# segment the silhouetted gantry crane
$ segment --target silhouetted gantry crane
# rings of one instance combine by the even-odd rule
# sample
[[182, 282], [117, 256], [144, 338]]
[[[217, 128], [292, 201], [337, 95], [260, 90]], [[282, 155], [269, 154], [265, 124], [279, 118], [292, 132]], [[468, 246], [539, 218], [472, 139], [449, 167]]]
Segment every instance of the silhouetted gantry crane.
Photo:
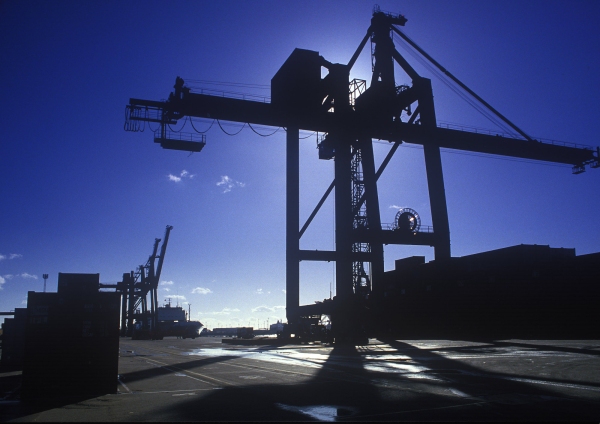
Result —
[[[193, 93], [178, 76], [173, 91], [166, 101], [131, 99], [126, 111], [126, 130], [139, 130], [141, 121], [161, 124], [154, 139], [165, 148], [199, 152], [205, 145], [204, 137], [183, 136], [171, 137], [167, 127], [184, 117], [197, 117], [286, 128], [286, 312], [291, 334], [301, 334], [303, 325], [319, 319], [322, 314], [330, 315], [336, 341], [349, 340], [364, 336], [365, 310], [376, 311], [383, 293], [384, 244], [424, 245], [433, 246], [436, 262], [451, 258], [450, 235], [440, 149], [445, 148], [568, 164], [572, 165], [574, 173], [581, 173], [587, 166], [598, 168], [599, 149], [545, 143], [531, 138], [452, 75], [397, 28], [408, 20], [401, 15], [383, 12], [376, 7], [366, 34], [348, 64], [330, 63], [314, 51], [296, 49], [271, 80], [271, 103]], [[514, 137], [469, 132], [437, 126], [431, 80], [420, 76], [395, 47], [394, 34], [403, 39], [443, 73], [466, 91], [520, 136]], [[433, 228], [421, 231], [417, 212], [407, 209], [398, 214], [393, 228], [381, 228], [377, 180], [402, 142], [423, 145]], [[319, 159], [334, 159], [335, 179], [300, 231], [299, 200], [299, 129], [325, 133], [319, 143]], [[336, 295], [333, 301], [299, 306], [300, 262], [304, 261], [335, 261]], [[321, 206], [335, 187], [335, 251], [301, 250], [298, 242]], [[350, 71], [369, 39], [372, 44], [373, 74], [368, 88], [365, 80], [349, 80]], [[377, 170], [373, 153], [372, 139], [387, 140], [394, 144]], [[411, 80], [411, 85], [396, 85], [394, 63], [398, 64]], [[328, 74], [321, 79], [321, 68], [327, 68]]]
[[[173, 227], [169, 225], [166, 228], [164, 239], [159, 254], [158, 247], [162, 239], [156, 238], [155, 240], [152, 253], [145, 265], [140, 265], [136, 272], [124, 273], [122, 282], [117, 283], [117, 290], [122, 293], [121, 329], [121, 336], [131, 336], [133, 332], [134, 319], [141, 324], [141, 330], [147, 330], [156, 329], [157, 325], [157, 313], [158, 305], [157, 290], [159, 282], [168, 243], [170, 232]], [[158, 264], [154, 265], [157, 258]], [[151, 296], [148, 302], [148, 295]]]

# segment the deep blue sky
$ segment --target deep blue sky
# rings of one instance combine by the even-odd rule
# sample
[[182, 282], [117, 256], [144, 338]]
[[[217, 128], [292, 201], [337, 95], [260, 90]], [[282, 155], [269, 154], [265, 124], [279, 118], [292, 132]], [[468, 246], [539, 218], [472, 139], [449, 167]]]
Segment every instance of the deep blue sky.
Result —
[[[155, 237], [162, 237], [167, 224], [174, 225], [163, 271], [160, 297], [191, 303], [192, 315], [209, 326], [255, 325], [285, 317], [285, 202], [284, 131], [263, 139], [246, 127], [237, 137], [225, 136], [215, 124], [207, 134], [207, 145], [199, 155], [163, 150], [152, 142], [152, 134], [124, 132], [124, 109], [130, 97], [158, 100], [168, 97], [176, 78], [266, 85], [295, 47], [319, 51], [328, 61], [346, 63], [367, 31], [374, 3], [370, 1], [178, 1], [102, 1], [5, 1], [0, 4], [0, 162], [2, 213], [0, 224], [0, 311], [24, 306], [28, 290], [42, 291], [42, 273], [49, 273], [48, 290], [56, 290], [58, 272], [100, 273], [101, 282], [112, 283], [147, 260]], [[600, 54], [600, 1], [414, 1], [379, 1], [382, 10], [402, 13], [409, 19], [404, 31], [440, 63], [530, 135], [597, 146]], [[573, 176], [569, 167], [460, 154], [448, 151], [442, 153], [454, 257], [524, 243], [576, 248], [578, 255], [600, 251], [599, 195], [600, 169]], [[399, 150], [379, 182], [382, 222], [392, 222], [398, 205], [418, 210], [424, 224], [431, 224], [422, 151], [407, 144]], [[302, 141], [301, 222], [305, 220], [333, 177], [333, 162], [318, 161], [314, 135]], [[398, 48], [423, 76], [432, 78], [438, 121], [496, 129], [403, 50]], [[328, 297], [333, 264], [302, 263], [301, 304]], [[301, 241], [304, 249], [333, 249], [333, 208], [330, 200]], [[386, 269], [392, 269], [394, 259], [417, 254], [433, 259], [431, 248], [386, 246]], [[371, 79], [368, 45], [352, 73], [353, 78]], [[390, 146], [376, 142], [376, 157], [380, 162]], [[397, 83], [410, 82], [398, 72]], [[210, 122], [198, 122], [197, 129], [207, 128]], [[218, 89], [241, 91], [228, 85]], [[268, 97], [269, 90], [253, 90]], [[223, 127], [235, 132], [237, 125]]]

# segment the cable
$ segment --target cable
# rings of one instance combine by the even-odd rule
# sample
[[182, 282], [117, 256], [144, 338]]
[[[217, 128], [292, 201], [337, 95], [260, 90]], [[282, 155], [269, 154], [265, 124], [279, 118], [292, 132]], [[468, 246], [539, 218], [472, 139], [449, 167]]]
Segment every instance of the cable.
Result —
[[[485, 158], [508, 161], [514, 162], [518, 162], [563, 168], [570, 168], [570, 165], [551, 163], [547, 163], [543, 161], [539, 161], [528, 159], [513, 158], [507, 157], [484, 153], [470, 152], [463, 151], [459, 151], [452, 149], [444, 148], [439, 149], [445, 153], [478, 157]], [[398, 147], [412, 149], [423, 150], [423, 146], [417, 145], [402, 144]], [[386, 141], [374, 140], [373, 143], [389, 145], [390, 143]]]
[[178, 133], [182, 131], [186, 124], [188, 118], [187, 115], [184, 121], [183, 126], [178, 130], [173, 130], [170, 125], [171, 124], [167, 124], [167, 125], [172, 132], [174, 132]]
[[[255, 94], [247, 92], [233, 91], [225, 91], [217, 89], [219, 86], [258, 90], [265, 90], [270, 89], [270, 85], [245, 83], [234, 82], [214, 81], [198, 79], [186, 79], [186, 87], [190, 88], [203, 94], [206, 92], [211, 93], [216, 93], [220, 94], [224, 97], [235, 97], [233, 98], [241, 97], [242, 99], [251, 98], [258, 99], [264, 102], [270, 102], [270, 97], [259, 94]], [[207, 88], [206, 85], [217, 86], [213, 88]]]
[[154, 133], [160, 128], [160, 123], [156, 130], [152, 128], [149, 121], [148, 122], [148, 126], [150, 131]]
[[225, 82], [205, 80], [194, 79], [190, 79], [184, 78], [185, 82], [189, 82], [205, 84], [219, 85], [239, 87], [249, 88], [266, 89], [270, 89], [270, 85], [260, 84], [243, 83], [233, 82]]
[[[142, 120], [141, 123], [138, 119], [138, 122], [137, 131], [144, 132], [146, 124], [146, 120]], [[148, 109], [146, 109], [146, 116], [148, 113]], [[140, 129], [141, 127], [141, 131]]]
[[500, 119], [518, 133], [526, 140], [533, 141], [530, 137], [517, 127], [505, 117], [502, 115], [480, 97], [461, 82], [451, 74], [419, 47], [409, 38], [394, 27], [392, 27], [395, 33], [402, 37], [412, 48], [416, 50], [432, 64], [441, 72], [471, 96], [477, 100], [481, 105], [485, 106], [486, 110], [493, 113], [495, 117]]
[[217, 118], [216, 120], [217, 122], [222, 131], [226, 134], [230, 136], [233, 136], [238, 134], [242, 131], [246, 124], [244, 123], [243, 125], [238, 132], [234, 133], [229, 133], [225, 131], [221, 125], [219, 120]]
[[471, 156], [484, 158], [488, 158], [507, 161], [534, 164], [564, 168], [571, 168], [569, 165], [552, 163], [546, 163], [546, 162], [527, 159], [523, 159], [506, 157], [489, 154], [485, 154], [472, 152], [461, 152], [450, 149], [442, 148], [441, 151], [446, 153]]
[[129, 122], [130, 124], [129, 115], [130, 117], [129, 107], [126, 106], [125, 109], [125, 115], [124, 130], [126, 131], [130, 131], [129, 129], [130, 127]]
[[318, 133], [315, 131], [305, 137], [299, 137], [299, 139], [306, 139]]
[[419, 54], [407, 46], [405, 42], [398, 35], [393, 34], [395, 41], [403, 47], [406, 52], [407, 52], [420, 63], [441, 82], [462, 99], [492, 123], [500, 128], [504, 131], [516, 136], [505, 124], [489, 111], [477, 102], [458, 88], [452, 81], [448, 81], [448, 77], [440, 72], [439, 70], [434, 67]]
[[465, 93], [465, 89], [459, 90], [454, 83], [448, 81], [449, 77], [434, 67], [419, 54], [412, 49], [408, 48], [404, 40], [394, 33], [394, 40], [404, 47], [405, 52], [406, 51], [417, 60], [443, 83], [456, 94], [470, 105], [481, 114], [504, 131], [512, 135], [513, 138], [520, 138], [520, 136], [514, 133], [510, 127], [489, 110], [479, 103], [475, 102], [473, 98]]
[[190, 119], [190, 123], [193, 129], [198, 133], [203, 134], [209, 131], [212, 127], [215, 121], [215, 119], [213, 119], [209, 127], [204, 131], [198, 131], [195, 127], [193, 123], [193, 121], [191, 117]]
[[[298, 138], [299, 140], [306, 139], [316, 134], [318, 135], [318, 133], [319, 132], [315, 131], [311, 133], [305, 137], [300, 137]], [[287, 132], [287, 128], [285, 127], [280, 127], [286, 132]]]
[[[188, 88], [192, 88], [196, 93], [199, 89], [200, 94], [213, 93], [220, 94], [222, 97], [235, 98], [246, 100], [255, 101], [260, 100], [266, 104], [268, 99], [270, 102], [270, 97], [261, 95], [244, 92], [221, 91], [219, 90], [203, 88], [203, 87], [188, 86]], [[256, 100], [251, 100], [254, 98]]]
[[280, 130], [278, 129], [280, 128], [276, 128], [271, 134], [267, 134], [265, 135], [261, 134], [254, 129], [250, 123], [248, 123], [248, 125], [253, 132], [262, 137], [268, 137], [273, 135]]
[[146, 106], [146, 114], [144, 117], [144, 123], [148, 122], [148, 129], [154, 134], [160, 128], [160, 124], [157, 125], [159, 126], [155, 129], [157, 130], [153, 130], [151, 125], [150, 124], [150, 111]]

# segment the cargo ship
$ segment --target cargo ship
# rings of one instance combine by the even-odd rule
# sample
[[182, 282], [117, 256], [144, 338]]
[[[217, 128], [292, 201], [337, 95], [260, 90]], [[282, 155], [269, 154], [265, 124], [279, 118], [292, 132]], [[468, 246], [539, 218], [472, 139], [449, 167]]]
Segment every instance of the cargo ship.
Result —
[[137, 340], [148, 339], [157, 340], [161, 340], [165, 337], [176, 337], [184, 339], [189, 338], [194, 339], [199, 336], [201, 330], [204, 326], [201, 322], [189, 320], [185, 311], [180, 305], [173, 307], [170, 302], [157, 309], [156, 325], [153, 326], [150, 318], [145, 329], [141, 320], [134, 324], [132, 339]]

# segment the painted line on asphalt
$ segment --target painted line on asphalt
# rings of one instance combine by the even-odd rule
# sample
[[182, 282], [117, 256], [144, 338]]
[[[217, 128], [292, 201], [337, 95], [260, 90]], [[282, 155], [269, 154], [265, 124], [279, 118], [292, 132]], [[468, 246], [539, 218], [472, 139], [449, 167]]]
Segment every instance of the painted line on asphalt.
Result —
[[192, 389], [170, 390], [153, 391], [141, 392], [135, 392], [132, 394], [170, 394], [175, 393], [173, 394], [177, 395], [177, 393], [185, 392], [181, 395], [189, 394], [190, 392], [194, 392], [205, 391], [211, 391], [223, 389], [220, 387], [214, 387], [216, 388], [196, 389]]
[[[213, 386], [222, 385], [236, 385], [236, 384], [217, 379], [218, 378], [211, 377], [195, 372], [183, 369], [176, 366], [163, 363], [152, 359], [146, 358], [146, 361], [157, 364], [161, 367], [173, 373], [182, 372], [186, 374], [191, 374], [196, 375], [203, 378], [196, 378], [188, 375], [188, 377], [202, 382]], [[206, 381], [211, 380], [213, 381]]]
[[121, 379], [121, 375], [118, 375], [118, 381], [125, 389], [128, 393], [128, 394], [132, 394], [131, 390], [127, 387], [128, 386], [124, 384]]
[[526, 378], [514, 377], [488, 374], [466, 371], [459, 371], [463, 374], [466, 375], [489, 378], [506, 380], [511, 381], [515, 381], [525, 383], [538, 384], [552, 386], [575, 389], [586, 390], [600, 392], [600, 387], [584, 385], [580, 384], [556, 382], [545, 380]]
[[597, 387], [584, 385], [569, 383], [561, 383], [553, 382], [542, 380], [537, 380], [524, 378], [512, 377], [494, 377], [498, 378], [515, 381], [527, 383], [540, 384], [568, 388], [593, 391], [600, 392], [600, 387]]

